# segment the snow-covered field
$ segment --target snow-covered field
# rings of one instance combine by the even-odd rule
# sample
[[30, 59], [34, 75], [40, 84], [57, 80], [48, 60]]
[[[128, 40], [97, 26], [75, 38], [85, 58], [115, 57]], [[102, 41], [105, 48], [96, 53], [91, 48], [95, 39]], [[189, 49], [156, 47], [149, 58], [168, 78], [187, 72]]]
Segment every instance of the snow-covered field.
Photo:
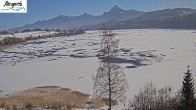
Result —
[[[90, 31], [85, 34], [67, 37], [67, 36], [35, 40], [36, 41], [30, 41], [28, 45], [20, 45], [14, 48], [6, 50], [0, 52], [0, 89], [5, 93], [11, 93], [17, 91], [39, 86], [52, 86], [52, 85], [70, 88], [72, 89], [91, 94], [93, 93], [93, 86], [92, 77], [96, 72], [97, 66], [100, 64], [97, 56], [100, 45], [100, 40], [101, 36], [99, 36], [100, 32], [94, 31]], [[115, 62], [122, 66], [127, 77], [129, 85], [129, 89], [127, 95], [129, 99], [138, 92], [139, 88], [143, 86], [145, 83], [153, 81], [160, 87], [167, 85], [171, 86], [176, 90], [180, 88], [182, 83], [182, 79], [187, 65], [191, 65], [191, 69], [195, 74], [196, 70], [196, 55], [195, 57], [196, 48], [192, 42], [196, 42], [196, 30], [180, 30], [140, 29], [134, 29], [132, 30], [116, 30], [116, 38], [120, 38], [119, 55]]]

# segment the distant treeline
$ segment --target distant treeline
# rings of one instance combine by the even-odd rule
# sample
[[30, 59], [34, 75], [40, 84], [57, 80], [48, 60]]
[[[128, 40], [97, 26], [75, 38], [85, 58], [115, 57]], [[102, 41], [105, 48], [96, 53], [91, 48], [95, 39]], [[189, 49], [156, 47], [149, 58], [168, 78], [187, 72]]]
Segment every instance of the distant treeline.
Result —
[[10, 34], [8, 33], [10, 32], [8, 32], [4, 30], [5, 31], [0, 31], [0, 35]]
[[[26, 41], [39, 39], [46, 38], [56, 37], [65, 36], [69, 36], [83, 34], [85, 33], [85, 31], [80, 29], [79, 30], [73, 29], [74, 30], [69, 30], [53, 29], [41, 29], [35, 28], [37, 29], [29, 30], [31, 29], [26, 29], [22, 31], [21, 32], [21, 33], [30, 32], [36, 31], [40, 31], [55, 32], [47, 35], [42, 35], [34, 36], [30, 35], [24, 38], [10, 37], [6, 37], [1, 40], [0, 41], [0, 47], [3, 46], [16, 44], [26, 42]], [[11, 33], [10, 33], [6, 31], [0, 31], [0, 35], [13, 34], [11, 35], [15, 36], [14, 34], [19, 32]]]
[[0, 41], [0, 46], [3, 46], [16, 44], [20, 43], [25, 42], [25, 40], [21, 38], [11, 37], [6, 37], [1, 40]]
[[[76, 35], [83, 34], [86, 32], [84, 30], [80, 29], [76, 30], [78, 29], [68, 30], [54, 29], [47, 29], [49, 28], [43, 29], [36, 28], [34, 29], [30, 30], [32, 29], [26, 29], [20, 32], [22, 33], [27, 32], [40, 31], [45, 31], [49, 32], [54, 31], [61, 33], [63, 34], [61, 35], [67, 36]], [[14, 32], [17, 33], [19, 32]]]

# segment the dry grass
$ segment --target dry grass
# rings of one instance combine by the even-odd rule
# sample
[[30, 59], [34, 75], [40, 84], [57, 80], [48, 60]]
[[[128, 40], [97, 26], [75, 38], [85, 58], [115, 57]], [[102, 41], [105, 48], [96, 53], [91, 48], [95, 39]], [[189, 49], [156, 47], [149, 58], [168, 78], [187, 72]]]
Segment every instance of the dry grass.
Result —
[[29, 43], [25, 42], [21, 42], [23, 43], [19, 43], [10, 45], [0, 46], [0, 51], [3, 51], [4, 50], [13, 48], [19, 45], [27, 45]]
[[[33, 107], [52, 108], [53, 109], [62, 108], [63, 106], [64, 110], [68, 110], [74, 107], [81, 108], [85, 108], [87, 100], [88, 102], [89, 96], [90, 95], [75, 91], [70, 90], [72, 89], [58, 87], [56, 86], [46, 86], [44, 87], [39, 87], [23, 91], [18, 92], [14, 94], [12, 94], [6, 97], [0, 99], [0, 106], [6, 108], [13, 108], [14, 106], [18, 108], [25, 108], [26, 104], [32, 104]], [[98, 97], [95, 101], [94, 99], [94, 106], [97, 108], [103, 107], [105, 104], [103, 100], [99, 98]]]

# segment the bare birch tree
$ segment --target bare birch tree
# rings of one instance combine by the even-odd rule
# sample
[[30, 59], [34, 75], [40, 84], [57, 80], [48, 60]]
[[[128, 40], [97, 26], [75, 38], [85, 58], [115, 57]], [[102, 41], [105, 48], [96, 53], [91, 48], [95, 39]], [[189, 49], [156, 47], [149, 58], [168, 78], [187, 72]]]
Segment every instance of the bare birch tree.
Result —
[[125, 100], [126, 96], [125, 95], [127, 91], [128, 86], [125, 74], [124, 74], [122, 69], [119, 65], [112, 63], [114, 59], [117, 55], [117, 52], [119, 44], [119, 40], [115, 39], [115, 33], [114, 33], [110, 30], [105, 29], [102, 31], [101, 48], [100, 59], [101, 59], [99, 67], [98, 67], [96, 76], [94, 78], [94, 84], [93, 88], [94, 90], [94, 94], [103, 98], [109, 99], [109, 110], [111, 110], [112, 100], [121, 102]]
[[178, 94], [174, 94], [171, 87], [169, 86], [164, 87], [158, 90], [155, 84], [151, 82], [152, 83], [148, 83], [142, 88], [141, 88], [138, 94], [134, 96], [135, 97], [131, 100], [130, 101], [127, 109], [130, 110], [179, 110], [178, 108], [179, 98]]

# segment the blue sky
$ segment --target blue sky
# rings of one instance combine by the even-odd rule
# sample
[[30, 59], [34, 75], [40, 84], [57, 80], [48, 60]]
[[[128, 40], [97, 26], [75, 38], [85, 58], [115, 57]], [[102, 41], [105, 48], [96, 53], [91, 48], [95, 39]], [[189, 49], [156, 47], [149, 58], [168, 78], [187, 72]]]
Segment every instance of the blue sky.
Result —
[[[188, 8], [192, 8], [196, 9], [196, 0], [27, 0], [27, 6], [28, 12], [25, 14], [0, 14], [0, 30], [12, 28], [25, 25], [25, 24], [29, 23], [33, 23], [39, 20], [45, 20], [56, 17], [56, 16], [61, 15], [73, 16], [80, 15], [84, 13], [88, 13], [94, 15], [99, 15], [106, 11], [108, 11], [115, 5], [117, 5], [123, 9], [134, 9], [142, 11], [149, 11], [168, 8], [181, 8], [179, 7]], [[186, 1], [191, 1], [188, 3], [183, 3]], [[167, 4], [162, 4], [163, 2], [162, 1]]]

